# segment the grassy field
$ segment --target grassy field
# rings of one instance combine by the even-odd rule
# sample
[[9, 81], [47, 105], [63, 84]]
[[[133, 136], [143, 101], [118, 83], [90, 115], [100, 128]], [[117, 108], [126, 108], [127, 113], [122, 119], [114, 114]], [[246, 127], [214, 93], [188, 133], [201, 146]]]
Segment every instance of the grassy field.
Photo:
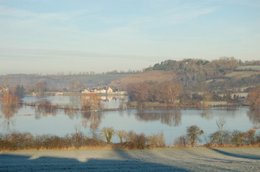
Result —
[[249, 148], [251, 147], [243, 148], [218, 148], [214, 149], [203, 147], [199, 147], [197, 148], [165, 148], [141, 150], [123, 150], [110, 148], [99, 150], [100, 149], [84, 150], [43, 150], [39, 151], [33, 150], [28, 150], [1, 152], [0, 155], [0, 171], [248, 171], [257, 172], [260, 168], [260, 148]]
[[245, 66], [241, 66], [236, 69], [238, 70], [251, 70], [260, 71], [260, 65], [247, 65]]
[[176, 74], [174, 72], [164, 71], [145, 71], [147, 72], [143, 72], [129, 75], [118, 79], [111, 82], [111, 85], [116, 87], [120, 87], [125, 89], [130, 84], [142, 82], [158, 82], [171, 81], [176, 78]]
[[225, 75], [226, 77], [238, 79], [241, 78], [250, 77], [256, 75], [260, 75], [260, 71], [236, 71], [229, 73]]

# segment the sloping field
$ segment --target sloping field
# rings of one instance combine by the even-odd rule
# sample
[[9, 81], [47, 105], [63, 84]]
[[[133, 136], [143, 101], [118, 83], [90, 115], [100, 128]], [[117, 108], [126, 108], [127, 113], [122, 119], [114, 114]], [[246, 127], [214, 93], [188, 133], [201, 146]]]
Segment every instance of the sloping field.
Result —
[[260, 71], [260, 65], [248, 65], [246, 66], [241, 66], [236, 69], [238, 70], [251, 70]]
[[126, 76], [116, 80], [112, 81], [111, 85], [113, 86], [125, 88], [128, 85], [132, 83], [136, 83], [140, 82], [149, 81], [157, 82], [170, 81], [174, 80], [176, 78], [176, 74], [174, 72], [164, 71], [145, 71], [147, 72], [143, 72]]
[[250, 171], [255, 172], [260, 170], [260, 148], [233, 148], [211, 149], [202, 147], [200, 148], [169, 148], [146, 150], [119, 150], [115, 149], [105, 150], [75, 150], [57, 151], [53, 150], [47, 151], [21, 151], [0, 153], [0, 171], [184, 171], [245, 171], [249, 172]]
[[256, 75], [260, 75], [260, 71], [236, 71], [229, 73], [224, 76], [237, 79], [241, 78], [250, 77]]

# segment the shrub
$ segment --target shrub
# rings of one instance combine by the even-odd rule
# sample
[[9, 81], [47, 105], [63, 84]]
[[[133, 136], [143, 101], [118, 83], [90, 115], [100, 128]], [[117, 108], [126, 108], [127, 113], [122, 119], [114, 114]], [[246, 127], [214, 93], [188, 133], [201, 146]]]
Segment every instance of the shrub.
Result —
[[234, 132], [233, 130], [232, 136], [232, 140], [231, 138], [232, 143], [238, 146], [239, 146], [243, 144], [244, 134], [243, 132], [236, 130]]
[[43, 149], [60, 149], [72, 147], [79, 148], [83, 146], [89, 146], [89, 145], [93, 146], [100, 145], [104, 145], [104, 142], [100, 141], [101, 140], [90, 139], [79, 132], [77, 132], [77, 133], [65, 136], [65, 137], [54, 136], [48, 135], [37, 136], [35, 137], [28, 133], [13, 133], [4, 135], [0, 135], [0, 150], [9, 150], [26, 149], [30, 148]]
[[146, 146], [146, 140], [147, 140], [144, 134], [143, 133], [141, 134], [136, 134], [136, 133], [131, 131], [131, 132], [128, 133], [127, 142], [127, 146], [130, 148], [144, 149]]
[[163, 133], [159, 133], [161, 134], [155, 134], [147, 137], [147, 144], [152, 147], [164, 147], [165, 145], [165, 141]]
[[223, 131], [222, 136], [222, 142], [225, 144], [231, 144], [231, 132], [227, 131]]
[[6, 138], [5, 140], [10, 143], [11, 148], [15, 150], [18, 149], [24, 149], [33, 144], [33, 136], [31, 134], [27, 133], [12, 133], [7, 135], [6, 134]]
[[71, 140], [72, 146], [76, 147], [77, 148], [78, 148], [84, 145], [84, 142], [86, 142], [86, 139], [83, 134], [84, 133], [78, 132], [75, 133], [71, 135]]
[[226, 131], [219, 130], [221, 131], [217, 131], [211, 134], [210, 137], [210, 144], [218, 144], [216, 145], [230, 144], [231, 142], [231, 137], [230, 132]]
[[255, 134], [256, 130], [252, 129], [248, 130], [248, 131], [244, 133], [244, 140], [245, 144], [254, 144], [256, 139], [255, 138]]
[[198, 126], [194, 125], [187, 128], [187, 133], [188, 139], [192, 147], [193, 146], [194, 146], [199, 138], [200, 135], [204, 133], [203, 130], [201, 130]]
[[222, 135], [221, 131], [216, 131], [218, 132], [214, 132], [214, 133], [210, 135], [210, 144], [222, 144], [221, 140], [222, 136], [220, 135]]
[[188, 140], [187, 136], [183, 135], [185, 136], [181, 136], [179, 137], [174, 140], [174, 145], [179, 146], [186, 146], [188, 144]]

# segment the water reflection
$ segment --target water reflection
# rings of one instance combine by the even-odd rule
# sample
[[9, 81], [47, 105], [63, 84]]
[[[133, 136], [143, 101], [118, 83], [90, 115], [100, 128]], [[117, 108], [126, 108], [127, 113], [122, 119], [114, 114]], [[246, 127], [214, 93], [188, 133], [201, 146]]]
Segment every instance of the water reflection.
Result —
[[103, 116], [102, 112], [98, 111], [82, 111], [81, 114], [82, 118], [81, 122], [83, 127], [86, 128], [90, 128], [91, 130], [92, 136], [93, 138], [97, 138], [98, 134], [97, 135], [97, 130], [101, 123]]
[[259, 128], [260, 128], [260, 110], [250, 110], [247, 112], [247, 116], [248, 116], [250, 121], [254, 124], [254, 127]]
[[38, 101], [40, 102], [36, 103], [35, 108], [35, 114], [37, 119], [39, 119], [41, 116], [56, 115], [58, 110], [58, 106], [57, 105], [53, 105], [50, 101], [46, 100], [41, 100], [43, 101]]
[[97, 112], [93, 111], [92, 112], [88, 111], [83, 112], [81, 113], [82, 115], [82, 123], [85, 128], [88, 127], [94, 130], [98, 128], [101, 122], [103, 115], [101, 112]]
[[201, 113], [201, 117], [202, 117], [209, 120], [210, 119], [212, 119], [214, 117], [212, 113], [211, 109], [203, 109], [203, 111]]
[[235, 116], [238, 109], [238, 106], [228, 106], [224, 109], [228, 112], [232, 112], [231, 113], [230, 115]]
[[123, 98], [119, 98], [119, 109], [122, 110], [126, 110], [127, 108], [127, 104], [128, 100], [127, 97], [121, 97]]
[[77, 113], [78, 115], [78, 109], [75, 109], [75, 107], [71, 105], [67, 105], [65, 106], [64, 107], [64, 114], [65, 114], [71, 119], [73, 119], [74, 118]]
[[[104, 104], [104, 110], [96, 110], [95, 102], [99, 105], [99, 101], [91, 101], [87, 98], [72, 96], [71, 97], [67, 96], [51, 97], [52, 96], [44, 98], [26, 97], [25, 99], [30, 108], [24, 106], [22, 110], [19, 104], [8, 104], [1, 102], [1, 112], [2, 110], [0, 121], [1, 129], [4, 127], [3, 122], [6, 128], [12, 127], [12, 130], [30, 132], [35, 135], [40, 134], [53, 134], [61, 136], [75, 132], [75, 126], [81, 127], [86, 132], [90, 133], [94, 137], [98, 137], [99, 129], [112, 126], [116, 130], [121, 130], [132, 131], [148, 134], [154, 134], [159, 130], [163, 132], [168, 143], [170, 144], [174, 138], [186, 133], [186, 128], [194, 123], [210, 133], [217, 131], [216, 121], [219, 117], [223, 117], [226, 122], [225, 126], [230, 130], [237, 129], [245, 131], [253, 127], [260, 127], [260, 113], [249, 111], [247, 107], [240, 107], [239, 109], [221, 108], [221, 107], [202, 110], [195, 109], [175, 110], [148, 110], [138, 111], [131, 109], [125, 110], [126, 106], [127, 100], [122, 98], [101, 100], [101, 104]], [[1, 130], [1, 132], [9, 132], [10, 130]], [[85, 108], [81, 109], [81, 105], [86, 105]], [[15, 125], [11, 124], [15, 121]], [[171, 129], [175, 126], [175, 130]]]
[[10, 119], [11, 118], [16, 114], [21, 107], [21, 105], [19, 104], [5, 104], [1, 103], [1, 111], [6, 119]]
[[3, 122], [3, 128], [6, 128], [8, 131], [10, 128], [11, 123], [13, 125], [14, 125], [14, 121], [11, 120], [21, 107], [20, 101], [18, 97], [15, 96], [8, 92], [2, 96], [0, 104], [1, 104], [1, 111], [3, 115], [5, 120]]
[[151, 111], [141, 110], [136, 113], [136, 117], [138, 120], [149, 121], [155, 121], [159, 120], [162, 124], [165, 124], [171, 126], [179, 126], [181, 122], [181, 111], [179, 110], [171, 110]]

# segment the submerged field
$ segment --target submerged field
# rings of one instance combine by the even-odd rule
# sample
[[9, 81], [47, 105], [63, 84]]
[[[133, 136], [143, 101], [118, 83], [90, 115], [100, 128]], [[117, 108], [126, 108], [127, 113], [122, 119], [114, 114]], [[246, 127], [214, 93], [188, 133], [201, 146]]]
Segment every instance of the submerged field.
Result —
[[139, 150], [123, 150], [108, 148], [103, 149], [81, 150], [43, 150], [39, 151], [33, 150], [9, 151], [0, 153], [0, 171], [250, 171], [255, 172], [260, 169], [260, 148], [249, 148], [251, 147], [243, 148], [222, 148], [212, 149], [204, 147], [199, 147], [197, 148], [168, 148]]

